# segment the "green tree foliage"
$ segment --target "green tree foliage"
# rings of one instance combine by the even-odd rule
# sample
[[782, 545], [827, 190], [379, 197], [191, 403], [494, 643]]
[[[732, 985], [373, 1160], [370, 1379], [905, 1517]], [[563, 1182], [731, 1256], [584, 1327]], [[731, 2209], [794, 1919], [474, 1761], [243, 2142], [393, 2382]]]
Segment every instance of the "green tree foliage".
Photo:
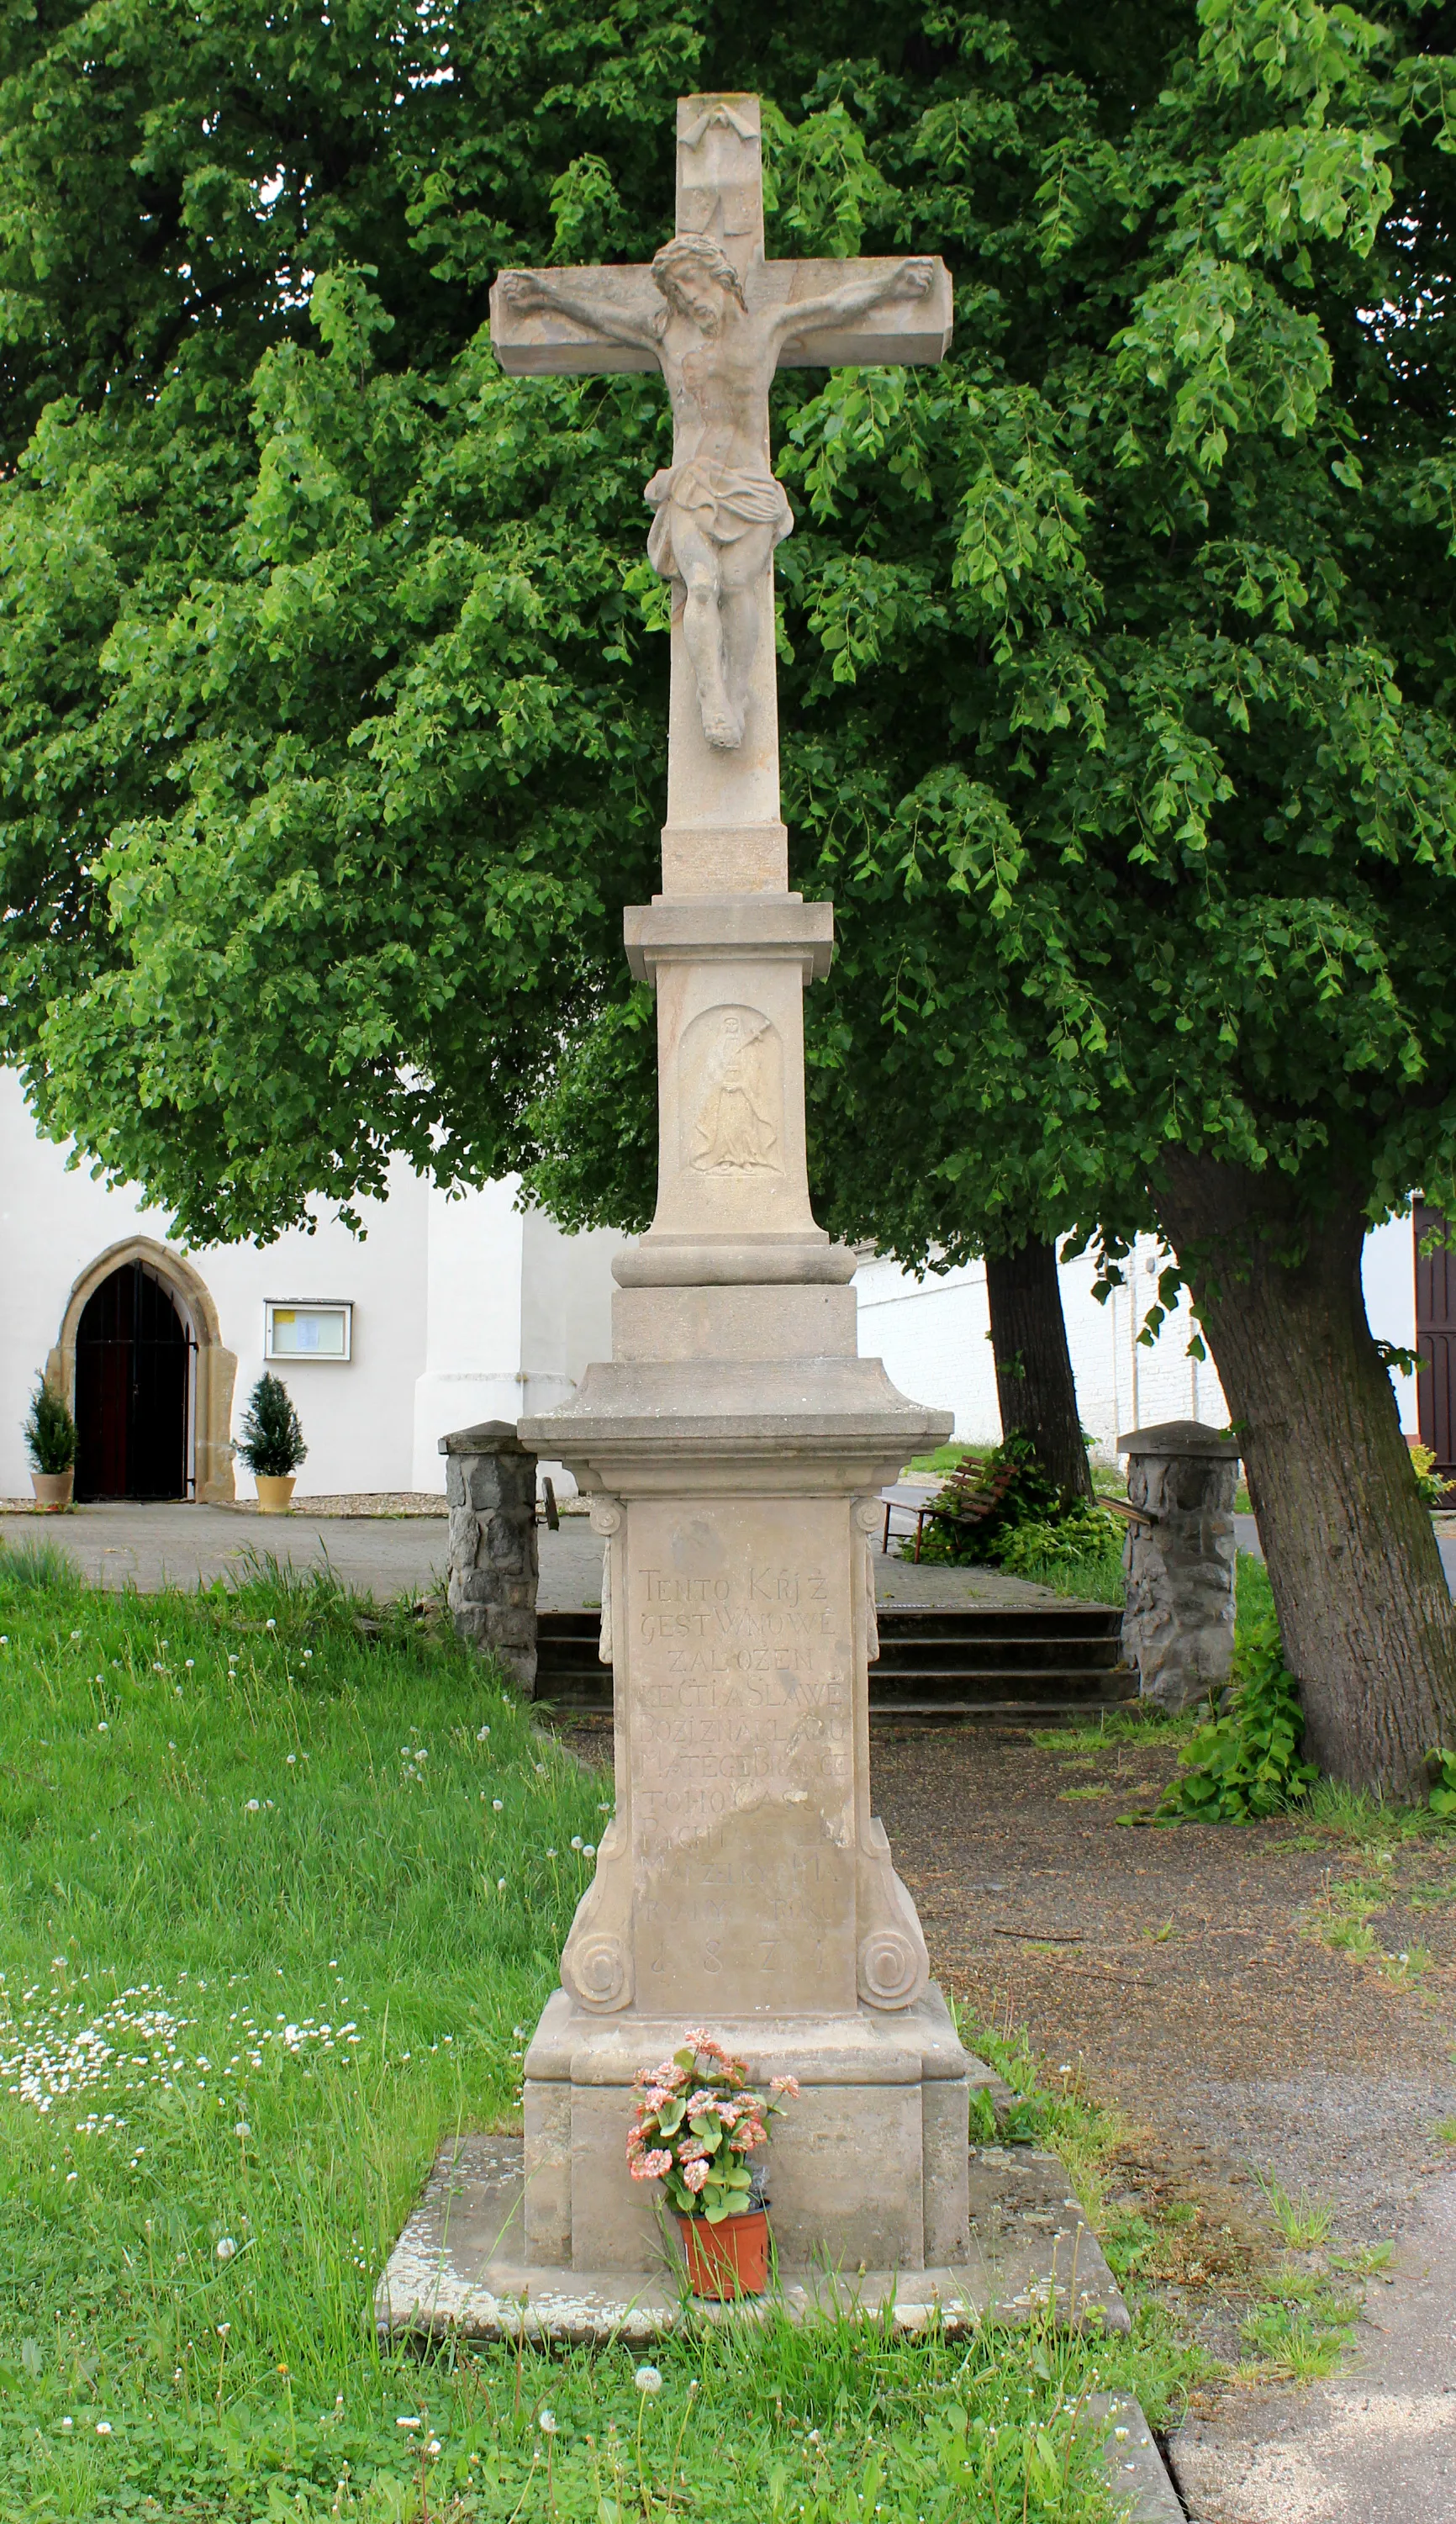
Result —
[[[940, 371], [788, 375], [777, 390], [776, 434], [801, 523], [781, 555], [787, 791], [799, 881], [839, 899], [840, 965], [813, 1004], [818, 1166], [830, 1212], [907, 1250], [1042, 1203], [1053, 1227], [1136, 1211], [1169, 1136], [1198, 1134], [1240, 1163], [1297, 1168], [1337, 1144], [1378, 1203], [1449, 1162], [1449, 998], [1429, 944], [1451, 875], [1448, 553], [1456, 512], [1433, 245], [1450, 182], [1442, 12], [1222, 4], [1060, 11], [835, 7], [786, 33], [779, 11], [655, 6], [216, 10], [122, 1], [10, 22], [0, 113], [5, 491], [5, 1048], [27, 1064], [42, 1116], [158, 1193], [191, 1234], [272, 1233], [322, 1192], [377, 1189], [390, 1147], [470, 1180], [532, 1151], [531, 1100], [568, 1088], [581, 1205], [640, 1220], [648, 1203], [650, 1031], [618, 966], [618, 908], [650, 890], [662, 785], [663, 593], [644, 564], [641, 486], [666, 442], [664, 400], [651, 380], [506, 381], [488, 354], [484, 292], [503, 260], [649, 255], [671, 202], [672, 99], [697, 81], [759, 82], [770, 98], [771, 246], [781, 251], [939, 246], [958, 275], [956, 352]], [[900, 1099], [922, 1127], [868, 1170], [853, 1152]]]
[[[787, 374], [775, 391], [774, 435], [799, 524], [778, 557], [785, 787], [796, 884], [837, 898], [840, 956], [810, 999], [810, 1129], [821, 1216], [911, 1257], [1089, 1228], [1167, 1227], [1209, 1321], [1251, 1256], [1265, 1321], [1324, 1214], [1377, 1216], [1414, 1183], [1456, 1200], [1456, 1019], [1446, 979], [1456, 828], [1449, 604], [1456, 506], [1446, 267], [1452, 212], [1450, 9], [1398, 0], [1126, 0], [1076, 12], [1036, 0], [995, 17], [939, 0], [834, 0], [811, 15], [696, 0], [269, 7], [115, 0], [8, 20], [0, 106], [2, 556], [0, 1050], [24, 1064], [40, 1118], [168, 1203], [188, 1235], [264, 1235], [382, 1187], [390, 1151], [462, 1182], [525, 1163], [562, 1215], [641, 1225], [651, 1205], [652, 1025], [620, 963], [620, 906], [650, 894], [663, 798], [664, 592], [645, 564], [642, 485], [667, 449], [666, 402], [653, 379], [505, 380], [484, 334], [487, 284], [503, 262], [647, 257], [670, 216], [674, 97], [695, 85], [757, 86], [767, 98], [771, 252], [941, 250], [957, 275], [956, 345], [939, 370]], [[1421, 1721], [1379, 1762], [1393, 1784], [1455, 1722], [1456, 1659], [1440, 1613]], [[1270, 1564], [1319, 1759], [1333, 1746], [1275, 1538]], [[1378, 1494], [1406, 1497], [1409, 1467], [1362, 1423]], [[1206, 1230], [1209, 1169], [1238, 1191], [1233, 1240]], [[1237, 1417], [1264, 1388], [1213, 1342]]]

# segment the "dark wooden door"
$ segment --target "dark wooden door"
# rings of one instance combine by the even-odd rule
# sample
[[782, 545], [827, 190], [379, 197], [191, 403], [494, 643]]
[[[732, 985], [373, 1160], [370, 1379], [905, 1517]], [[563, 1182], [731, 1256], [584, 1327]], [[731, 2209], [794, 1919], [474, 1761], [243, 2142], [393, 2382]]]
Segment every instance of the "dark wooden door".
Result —
[[1437, 1471], [1448, 1477], [1456, 1475], [1456, 1250], [1442, 1244], [1427, 1254], [1421, 1247], [1432, 1234], [1448, 1235], [1452, 1232], [1440, 1211], [1418, 1199], [1414, 1212], [1417, 1349], [1423, 1362], [1417, 1380], [1419, 1429], [1422, 1442], [1434, 1453]]
[[77, 1334], [75, 1394], [77, 1444], [75, 1494], [76, 1498], [185, 1498], [189, 1341], [168, 1290], [138, 1260], [119, 1267], [92, 1295], [82, 1313]]

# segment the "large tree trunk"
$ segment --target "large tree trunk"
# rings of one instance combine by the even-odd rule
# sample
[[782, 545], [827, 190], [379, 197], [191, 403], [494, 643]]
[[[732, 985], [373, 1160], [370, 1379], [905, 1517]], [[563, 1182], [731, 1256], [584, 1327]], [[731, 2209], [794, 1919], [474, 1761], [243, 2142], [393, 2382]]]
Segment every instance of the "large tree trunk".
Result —
[[1178, 1151], [1169, 1156], [1158, 1197], [1162, 1221], [1187, 1276], [1238, 1434], [1288, 1667], [1302, 1687], [1308, 1756], [1327, 1773], [1350, 1785], [1406, 1798], [1425, 1795], [1427, 1752], [1456, 1742], [1456, 1619], [1429, 1513], [1419, 1496], [1388, 1376], [1369, 1330], [1360, 1276], [1365, 1220], [1352, 1185], [1321, 1221], [1301, 1222], [1288, 1182]]
[[1003, 1436], [1018, 1431], [1032, 1438], [1040, 1466], [1065, 1498], [1093, 1496], [1063, 1316], [1055, 1244], [1029, 1240], [1007, 1253], [986, 1256], [991, 1332]]

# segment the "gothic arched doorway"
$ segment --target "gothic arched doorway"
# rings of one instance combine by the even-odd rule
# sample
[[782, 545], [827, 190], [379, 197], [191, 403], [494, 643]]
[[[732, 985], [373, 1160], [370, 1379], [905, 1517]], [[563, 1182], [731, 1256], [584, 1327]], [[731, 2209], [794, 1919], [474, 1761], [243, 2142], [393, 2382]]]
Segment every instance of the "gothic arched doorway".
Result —
[[138, 1256], [111, 1272], [88, 1297], [81, 1311], [75, 1340], [76, 1499], [188, 1497], [188, 1427], [194, 1345], [163, 1280]]

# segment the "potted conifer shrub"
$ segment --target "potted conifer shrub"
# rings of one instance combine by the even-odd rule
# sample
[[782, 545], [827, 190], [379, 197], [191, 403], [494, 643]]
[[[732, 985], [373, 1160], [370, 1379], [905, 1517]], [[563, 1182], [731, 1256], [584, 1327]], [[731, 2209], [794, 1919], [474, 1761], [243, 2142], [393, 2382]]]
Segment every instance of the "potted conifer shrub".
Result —
[[252, 1390], [236, 1453], [255, 1477], [261, 1513], [286, 1513], [289, 1509], [297, 1467], [306, 1459], [307, 1450], [297, 1411], [281, 1380], [266, 1372]]
[[41, 1378], [37, 1382], [24, 1429], [24, 1439], [31, 1470], [32, 1486], [37, 1504], [53, 1513], [70, 1504], [73, 1493], [77, 1437], [76, 1425], [64, 1398]]
[[770, 2121], [784, 2108], [778, 2098], [799, 2095], [797, 2080], [787, 2075], [772, 2079], [767, 2095], [750, 2086], [747, 2063], [731, 2057], [706, 2031], [691, 2030], [669, 2060], [636, 2078], [637, 2106], [627, 2141], [628, 2165], [634, 2180], [661, 2179], [682, 2234], [689, 2286], [696, 2294], [720, 2299], [762, 2293], [768, 2278], [768, 2227], [763, 2173], [748, 2163], [750, 2153], [767, 2144]]

